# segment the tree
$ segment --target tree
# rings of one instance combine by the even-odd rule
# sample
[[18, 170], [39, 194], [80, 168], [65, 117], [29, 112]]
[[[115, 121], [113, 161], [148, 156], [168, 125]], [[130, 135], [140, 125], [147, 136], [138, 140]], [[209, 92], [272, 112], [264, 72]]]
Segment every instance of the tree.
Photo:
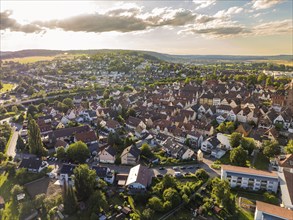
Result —
[[20, 150], [24, 150], [26, 146], [22, 137], [20, 136], [18, 136], [16, 147], [16, 148]]
[[29, 115], [28, 120], [28, 142], [29, 150], [31, 154], [35, 154], [39, 156], [45, 155], [46, 154], [46, 150], [43, 146], [43, 144], [41, 138], [40, 130], [38, 125], [34, 119]]
[[109, 89], [105, 89], [104, 93], [103, 94], [104, 99], [109, 99], [110, 94], [110, 90]]
[[28, 116], [29, 115], [34, 116], [38, 111], [38, 109], [36, 108], [37, 107], [31, 104], [28, 106], [27, 115]]
[[0, 152], [0, 163], [2, 163], [2, 161], [6, 160], [6, 157], [4, 153]]
[[144, 220], [148, 220], [152, 219], [154, 214], [154, 210], [150, 208], [146, 208], [146, 210], [145, 208], [142, 214], [142, 219]]
[[134, 117], [136, 116], [136, 113], [134, 109], [133, 108], [129, 108], [126, 114], [127, 114], [127, 117], [131, 116]]
[[0, 81], [0, 89], [2, 89], [4, 87], [2, 81]]
[[70, 108], [74, 107], [73, 100], [70, 98], [66, 98], [61, 102], [66, 105]]
[[212, 197], [215, 198], [217, 204], [218, 204], [223, 207], [227, 207], [227, 206], [229, 203], [231, 197], [230, 186], [228, 182], [229, 181], [218, 179], [220, 178], [214, 178], [212, 181]]
[[293, 154], [293, 140], [289, 140], [289, 141], [286, 147], [285, 148], [285, 152], [288, 154]]
[[242, 138], [241, 143], [241, 147], [246, 150], [248, 151], [249, 155], [251, 155], [251, 154], [256, 147], [254, 140], [255, 139], [249, 138]]
[[66, 152], [68, 156], [69, 159], [74, 162], [80, 163], [84, 163], [89, 156], [90, 156], [90, 152], [86, 144], [81, 141], [79, 141], [74, 143], [69, 146]]
[[60, 148], [59, 146], [56, 150], [57, 158], [60, 160], [62, 160], [66, 158], [66, 152], [64, 147], [62, 145]]
[[148, 144], [146, 143], [144, 143], [141, 148], [141, 155], [145, 156], [145, 157], [149, 158], [153, 157], [153, 154]]
[[237, 132], [233, 132], [230, 137], [230, 143], [231, 147], [232, 147], [234, 148], [239, 146], [241, 142], [242, 139], [242, 135], [241, 134]]
[[11, 110], [16, 113], [18, 112], [18, 110], [17, 106], [13, 106]]
[[16, 197], [17, 195], [22, 193], [24, 192], [24, 188], [21, 186], [17, 184], [15, 185], [14, 185], [10, 192], [11, 195], [14, 201], [16, 201]]
[[267, 157], [269, 158], [280, 154], [281, 152], [280, 146], [279, 146], [278, 142], [275, 141], [273, 142], [269, 140], [265, 140], [267, 141], [264, 141], [262, 148], [263, 146], [263, 154]]
[[64, 185], [63, 194], [64, 208], [64, 212], [69, 215], [71, 215], [75, 213], [77, 209], [77, 199], [72, 187], [72, 186], [65, 184]]
[[216, 129], [220, 132], [222, 133], [226, 133], [227, 129], [225, 123], [221, 123]]
[[207, 180], [209, 177], [208, 173], [203, 169], [201, 168], [202, 169], [198, 169], [195, 174], [195, 176], [198, 178], [196, 179], [203, 180]]
[[264, 201], [268, 203], [277, 205], [279, 204], [279, 200], [274, 194], [267, 192], [266, 191], [263, 195], [264, 197]]
[[247, 152], [240, 146], [237, 147], [231, 150], [230, 155], [230, 162], [235, 165], [238, 166], [246, 166], [247, 154]]
[[151, 198], [150, 198], [148, 202], [148, 206], [152, 208], [154, 210], [159, 212], [163, 212], [164, 211], [163, 208], [163, 204], [160, 198], [159, 198], [155, 196]]
[[94, 189], [96, 181], [96, 172], [93, 170], [89, 169], [88, 165], [87, 164], [83, 164], [78, 166], [74, 169], [74, 176], [75, 186], [77, 194], [77, 197], [82, 200], [87, 200], [92, 193]]
[[181, 201], [181, 199], [180, 195], [176, 189], [172, 188], [169, 188], [165, 190], [164, 189], [163, 196], [164, 201], [167, 201], [171, 202], [171, 206], [174, 207], [178, 205]]
[[33, 202], [35, 208], [41, 208], [43, 206], [45, 198], [46, 198], [46, 195], [44, 193], [40, 194], [36, 195], [36, 196]]

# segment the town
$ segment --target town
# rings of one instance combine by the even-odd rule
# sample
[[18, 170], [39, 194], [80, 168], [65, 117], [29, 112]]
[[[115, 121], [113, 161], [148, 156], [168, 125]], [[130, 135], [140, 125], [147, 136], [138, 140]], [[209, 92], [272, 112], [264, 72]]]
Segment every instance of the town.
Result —
[[141, 52], [121, 51], [109, 51], [91, 55], [82, 55], [24, 64], [12, 61], [1, 60], [1, 80], [0, 132], [1, 162], [0, 191], [1, 219], [100, 219], [213, 219], [265, 219], [293, 219], [293, 80], [287, 75], [266, 74], [270, 71], [292, 71], [292, 67], [281, 65], [268, 65], [261, 63], [227, 63], [199, 65], [191, 63], [171, 63]]

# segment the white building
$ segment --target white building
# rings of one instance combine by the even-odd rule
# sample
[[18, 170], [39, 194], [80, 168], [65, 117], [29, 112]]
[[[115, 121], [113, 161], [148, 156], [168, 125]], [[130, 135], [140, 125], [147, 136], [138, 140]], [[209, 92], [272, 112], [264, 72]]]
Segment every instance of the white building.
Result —
[[221, 179], [224, 180], [222, 179], [228, 180], [229, 183], [231, 187], [235, 187], [237, 186], [243, 188], [257, 191], [258, 190], [265, 190], [277, 193], [279, 183], [278, 174], [275, 172], [273, 172], [258, 170], [250, 168], [236, 166], [226, 165], [222, 165], [221, 172]]
[[256, 208], [255, 213], [254, 220], [292, 220], [293, 218], [293, 211], [274, 205], [258, 201], [256, 201]]
[[137, 166], [131, 168], [126, 182], [126, 186], [130, 189], [142, 189], [144, 190], [150, 185], [151, 181], [151, 175], [150, 170], [146, 167], [141, 165], [137, 165]]

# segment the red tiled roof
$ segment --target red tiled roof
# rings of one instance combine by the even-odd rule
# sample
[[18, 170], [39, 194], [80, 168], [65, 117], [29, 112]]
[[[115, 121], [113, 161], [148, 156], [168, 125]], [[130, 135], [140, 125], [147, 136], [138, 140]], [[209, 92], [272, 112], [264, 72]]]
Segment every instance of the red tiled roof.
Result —
[[257, 210], [262, 211], [262, 212], [276, 216], [290, 220], [292, 220], [293, 218], [293, 211], [287, 209], [274, 205], [271, 204], [258, 201], [256, 201], [256, 206]]

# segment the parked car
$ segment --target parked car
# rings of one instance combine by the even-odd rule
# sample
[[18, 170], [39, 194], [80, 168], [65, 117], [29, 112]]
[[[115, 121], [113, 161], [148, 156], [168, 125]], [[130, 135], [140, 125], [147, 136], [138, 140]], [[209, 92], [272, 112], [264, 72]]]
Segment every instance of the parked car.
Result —
[[158, 178], [163, 178], [163, 175], [159, 174], [155, 176]]
[[180, 172], [174, 172], [174, 176], [177, 177], [182, 177], [182, 173]]
[[159, 170], [165, 170], [165, 168], [164, 167], [160, 167]]
[[193, 166], [189, 166], [189, 167], [186, 168], [188, 169], [193, 169], [194, 167]]

